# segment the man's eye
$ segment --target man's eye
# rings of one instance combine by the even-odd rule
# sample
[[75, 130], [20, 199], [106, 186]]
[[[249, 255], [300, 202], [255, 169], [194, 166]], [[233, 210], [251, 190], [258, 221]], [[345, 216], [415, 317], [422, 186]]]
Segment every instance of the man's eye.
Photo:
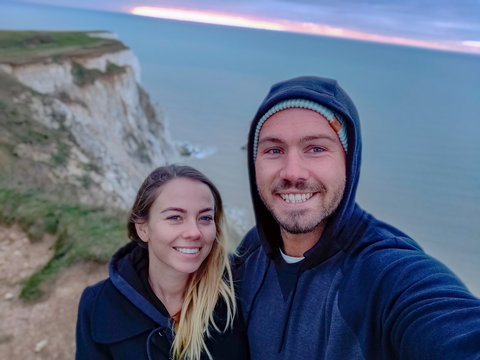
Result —
[[325, 149], [321, 147], [315, 146], [316, 147], [312, 147], [310, 150], [310, 151], [318, 153], [316, 152], [323, 152]]
[[275, 149], [269, 149], [267, 152], [271, 154], [280, 154], [281, 152], [281, 150], [277, 148], [273, 148]]

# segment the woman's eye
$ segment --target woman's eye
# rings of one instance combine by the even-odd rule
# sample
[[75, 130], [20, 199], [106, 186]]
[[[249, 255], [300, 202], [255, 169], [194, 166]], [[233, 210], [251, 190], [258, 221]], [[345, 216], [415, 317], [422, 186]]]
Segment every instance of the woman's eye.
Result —
[[204, 216], [200, 217], [200, 221], [207, 223], [211, 223], [213, 221], [213, 217], [208, 215], [209, 216]]
[[168, 220], [177, 221], [181, 219], [182, 218], [178, 215], [173, 215], [167, 218]]

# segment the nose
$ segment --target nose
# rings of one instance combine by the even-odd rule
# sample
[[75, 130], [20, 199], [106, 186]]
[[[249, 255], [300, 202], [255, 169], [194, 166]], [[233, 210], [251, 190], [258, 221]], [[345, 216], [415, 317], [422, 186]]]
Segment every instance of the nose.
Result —
[[202, 235], [198, 224], [196, 220], [191, 220], [185, 223], [185, 227], [182, 236], [186, 239], [196, 240], [200, 239], [201, 235]]
[[285, 180], [295, 183], [299, 181], [303, 181], [307, 180], [309, 172], [305, 162], [299, 154], [295, 152], [290, 152], [285, 156], [280, 173], [280, 177]]

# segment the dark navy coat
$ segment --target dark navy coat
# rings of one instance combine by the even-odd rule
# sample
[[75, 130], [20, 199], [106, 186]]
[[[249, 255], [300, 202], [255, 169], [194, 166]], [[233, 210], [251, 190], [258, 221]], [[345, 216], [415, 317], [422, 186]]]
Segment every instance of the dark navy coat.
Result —
[[[130, 243], [118, 251], [114, 256], [110, 264], [110, 274], [109, 278], [85, 289], [80, 300], [77, 325], [77, 338], [76, 360], [123, 359], [127, 360], [156, 359], [170, 359], [170, 350], [174, 338], [170, 318], [148, 301], [135, 272], [134, 259], [141, 252], [147, 253], [134, 243]], [[214, 359], [248, 359], [248, 344], [245, 331], [240, 316], [236, 317], [233, 330], [222, 333], [212, 331], [213, 337], [207, 340], [207, 345]], [[215, 315], [221, 325], [222, 312], [220, 304]]]

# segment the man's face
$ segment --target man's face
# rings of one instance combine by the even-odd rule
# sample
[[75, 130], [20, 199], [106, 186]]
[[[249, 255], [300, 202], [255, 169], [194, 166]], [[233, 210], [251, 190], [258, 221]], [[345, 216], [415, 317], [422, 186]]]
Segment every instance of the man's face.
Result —
[[255, 166], [257, 186], [261, 197], [266, 206], [284, 231], [294, 234], [303, 234], [314, 232], [319, 226], [323, 226], [326, 220], [336, 209], [342, 198], [345, 186], [346, 168], [345, 152], [336, 133], [323, 116], [312, 110], [295, 108], [278, 111], [266, 121], [260, 131], [257, 156]]

